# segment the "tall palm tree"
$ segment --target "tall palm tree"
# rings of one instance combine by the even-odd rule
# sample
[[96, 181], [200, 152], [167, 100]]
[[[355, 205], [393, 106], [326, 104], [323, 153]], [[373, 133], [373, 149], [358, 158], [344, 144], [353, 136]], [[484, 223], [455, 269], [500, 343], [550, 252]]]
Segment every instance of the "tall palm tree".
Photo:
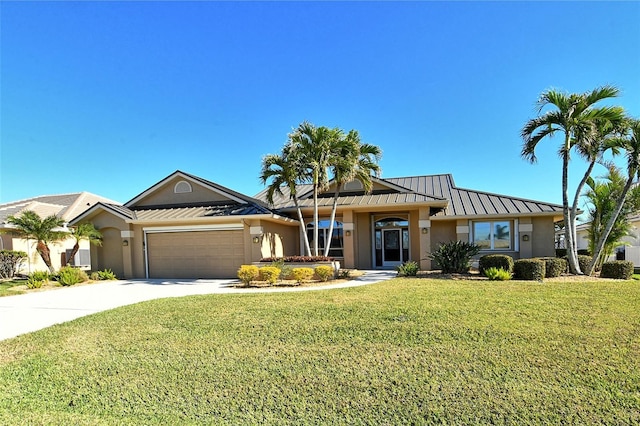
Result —
[[288, 135], [288, 155], [293, 156], [295, 162], [304, 168], [299, 177], [304, 181], [311, 182], [313, 189], [313, 200], [314, 206], [313, 223], [314, 227], [313, 248], [313, 255], [318, 257], [318, 234], [319, 230], [318, 203], [318, 196], [320, 192], [328, 188], [329, 180], [329, 170], [334, 152], [331, 147], [342, 137], [342, 131], [337, 128], [317, 127], [306, 121], [298, 126], [293, 132]]
[[262, 161], [262, 168], [260, 178], [263, 185], [270, 181], [267, 191], [267, 201], [273, 205], [275, 193], [283, 197], [282, 187], [288, 187], [289, 197], [293, 201], [297, 211], [300, 226], [300, 230], [303, 236], [307, 255], [311, 255], [311, 251], [305, 223], [299, 204], [297, 193], [297, 185], [301, 175], [300, 167], [297, 167], [295, 160], [292, 155], [288, 155], [288, 150], [286, 146], [282, 155], [274, 154], [270, 154], [265, 156]]
[[371, 192], [373, 185], [371, 175], [379, 176], [381, 170], [378, 162], [381, 157], [381, 149], [377, 146], [361, 142], [358, 132], [352, 129], [347, 135], [335, 141], [332, 147], [333, 152], [331, 169], [335, 186], [332, 209], [328, 234], [328, 240], [325, 245], [324, 256], [328, 256], [331, 245], [338, 200], [341, 188], [344, 184], [353, 180], [357, 180], [361, 182], [366, 193]]
[[26, 240], [32, 239], [37, 241], [36, 248], [45, 264], [52, 274], [56, 272], [52, 265], [50, 254], [50, 249], [48, 244], [59, 241], [65, 238], [69, 234], [61, 229], [64, 225], [64, 220], [54, 215], [49, 216], [43, 219], [38, 214], [30, 210], [22, 212], [21, 216], [14, 216], [12, 215], [7, 218], [7, 222], [15, 226], [17, 232]]
[[79, 249], [80, 241], [84, 240], [88, 240], [92, 245], [102, 246], [102, 234], [96, 229], [92, 223], [82, 223], [71, 228], [71, 236], [75, 239], [75, 243], [67, 259], [66, 260], [66, 264], [69, 264], [70, 260], [74, 258]]
[[608, 220], [606, 225], [593, 253], [593, 259], [589, 266], [588, 275], [592, 274], [596, 264], [597, 260], [601, 253], [613, 228], [616, 221], [624, 206], [625, 200], [633, 184], [634, 180], [640, 178], [640, 120], [636, 119], [627, 119], [628, 129], [626, 137], [619, 138], [618, 141], [624, 150], [627, 164], [627, 179], [622, 192], [616, 200], [616, 206]]
[[563, 217], [565, 224], [565, 235], [570, 271], [575, 274], [582, 274], [577, 259], [577, 247], [575, 243], [575, 216], [570, 208], [568, 193], [568, 179], [570, 152], [572, 147], [592, 138], [597, 131], [597, 126], [607, 122], [615, 123], [623, 120], [623, 110], [618, 107], [594, 107], [596, 103], [619, 95], [619, 89], [612, 86], [605, 86], [580, 94], [566, 94], [553, 89], [548, 90], [542, 93], [537, 103], [539, 115], [543, 109], [550, 106], [555, 108], [527, 122], [520, 133], [524, 141], [521, 156], [532, 163], [536, 163], [535, 149], [540, 141], [559, 133], [565, 136], [558, 152], [562, 159], [562, 181]]

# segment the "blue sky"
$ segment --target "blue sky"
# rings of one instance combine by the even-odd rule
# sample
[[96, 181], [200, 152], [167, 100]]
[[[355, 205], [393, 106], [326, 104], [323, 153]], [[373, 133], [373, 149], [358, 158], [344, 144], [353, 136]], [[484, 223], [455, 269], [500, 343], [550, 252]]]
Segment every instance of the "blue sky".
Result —
[[[551, 87], [578, 93], [609, 83], [618, 86], [624, 95], [615, 101], [640, 118], [640, 2], [96, 2], [1, 2], [0, 7], [1, 30], [0, 131], [0, 203], [45, 194], [89, 191], [124, 203], [177, 169], [188, 172], [251, 196], [263, 189], [258, 179], [262, 155], [279, 152], [292, 128], [306, 119], [317, 125], [359, 130], [362, 140], [382, 147], [382, 178], [451, 172], [458, 186], [561, 204], [561, 163], [556, 154], [560, 138], [545, 141], [539, 146], [537, 166], [522, 161], [520, 131], [525, 122], [536, 115], [535, 102], [541, 92]], [[571, 162], [572, 189], [585, 168], [579, 161]]]

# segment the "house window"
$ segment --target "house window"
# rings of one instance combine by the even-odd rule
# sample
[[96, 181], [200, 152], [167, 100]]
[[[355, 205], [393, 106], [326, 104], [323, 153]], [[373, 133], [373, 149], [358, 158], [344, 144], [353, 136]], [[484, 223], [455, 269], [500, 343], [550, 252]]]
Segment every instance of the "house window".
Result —
[[188, 182], [184, 181], [180, 181], [175, 185], [174, 189], [174, 193], [178, 194], [179, 193], [188, 193], [192, 192], [192, 188], [190, 184]]
[[65, 252], [65, 257], [70, 260], [68, 263], [73, 266], [80, 267], [91, 267], [90, 250], [86, 249], [79, 249], [73, 258], [74, 259], [69, 259], [70, 253], [71, 255], [72, 250], [68, 249]]
[[512, 246], [511, 241], [512, 232], [511, 231], [511, 221], [493, 221], [481, 222], [477, 222], [473, 222], [472, 235], [472, 242], [481, 247], [482, 250], [510, 250]]
[[[341, 222], [335, 221], [331, 239], [331, 243], [328, 255], [331, 257], [344, 257], [343, 248], [343, 225]], [[325, 242], [329, 241], [329, 230], [330, 220], [320, 220], [318, 224], [318, 253], [323, 256], [326, 245]], [[314, 245], [314, 223], [307, 224], [307, 233], [309, 240], [310, 247], [313, 249]]]

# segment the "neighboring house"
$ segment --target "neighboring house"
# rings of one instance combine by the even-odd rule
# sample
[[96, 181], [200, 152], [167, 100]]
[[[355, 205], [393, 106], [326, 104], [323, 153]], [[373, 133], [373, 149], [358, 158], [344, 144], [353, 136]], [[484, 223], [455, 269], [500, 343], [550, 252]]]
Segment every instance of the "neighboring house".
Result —
[[[93, 269], [111, 268], [118, 276], [128, 278], [188, 278], [235, 277], [239, 265], [258, 261], [264, 257], [303, 254], [303, 243], [294, 206], [286, 193], [271, 206], [265, 200], [266, 190], [250, 197], [190, 174], [176, 171], [123, 205], [97, 203], [74, 219], [70, 223], [92, 222], [104, 235], [103, 247], [92, 247]], [[483, 246], [482, 254], [503, 253], [519, 258], [554, 255], [554, 221], [561, 219], [562, 207], [558, 205], [465, 189], [455, 187], [451, 174], [400, 178], [374, 179], [373, 193], [365, 194], [361, 182], [355, 181], [345, 184], [338, 201], [337, 224], [333, 234], [330, 255], [341, 262], [342, 267], [363, 269], [392, 268], [408, 260], [419, 261], [422, 269], [431, 269], [431, 262], [426, 256], [440, 244], [454, 240], [470, 241]], [[319, 199], [320, 222], [319, 245], [322, 249], [328, 238], [328, 219], [331, 212], [333, 188], [329, 188]], [[313, 203], [311, 185], [302, 185], [298, 192], [309, 235], [313, 236], [312, 227]]]
[[[25, 239], [14, 231], [15, 226], [7, 223], [8, 216], [19, 216], [23, 211], [32, 210], [43, 218], [54, 214], [67, 222], [98, 202], [114, 202], [103, 197], [86, 192], [41, 196], [8, 203], [0, 204], [0, 249], [22, 251], [28, 254], [27, 261], [19, 272], [27, 274], [37, 270], [48, 270], [36, 249], [36, 241]], [[74, 238], [68, 238], [62, 241], [50, 245], [52, 264], [56, 270], [62, 266], [75, 243]], [[89, 245], [88, 241], [82, 241], [78, 252], [75, 257], [70, 263], [75, 266], [82, 267], [86, 269], [90, 268], [91, 264]]]
[[[631, 226], [631, 231], [629, 235], [625, 236], [622, 240], [625, 244], [616, 247], [615, 252], [606, 260], [610, 261], [618, 259], [622, 259], [632, 261], [635, 267], [640, 267], [640, 215], [635, 215], [628, 218]], [[576, 227], [577, 241], [577, 246], [579, 250], [582, 249], [587, 250], [589, 243], [588, 233], [589, 223], [582, 223]]]

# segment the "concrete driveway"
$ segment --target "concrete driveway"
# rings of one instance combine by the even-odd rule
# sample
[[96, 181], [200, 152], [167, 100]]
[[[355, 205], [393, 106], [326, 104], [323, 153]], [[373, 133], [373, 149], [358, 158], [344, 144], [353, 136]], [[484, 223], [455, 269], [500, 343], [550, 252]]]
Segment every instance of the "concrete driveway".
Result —
[[142, 280], [110, 281], [74, 287], [68, 287], [13, 296], [0, 297], [0, 341], [98, 312], [153, 299], [209, 294], [293, 292], [300, 291], [315, 291], [366, 285], [396, 277], [395, 271], [366, 271], [364, 275], [351, 281], [322, 286], [251, 289], [245, 289], [232, 287], [238, 280]]

